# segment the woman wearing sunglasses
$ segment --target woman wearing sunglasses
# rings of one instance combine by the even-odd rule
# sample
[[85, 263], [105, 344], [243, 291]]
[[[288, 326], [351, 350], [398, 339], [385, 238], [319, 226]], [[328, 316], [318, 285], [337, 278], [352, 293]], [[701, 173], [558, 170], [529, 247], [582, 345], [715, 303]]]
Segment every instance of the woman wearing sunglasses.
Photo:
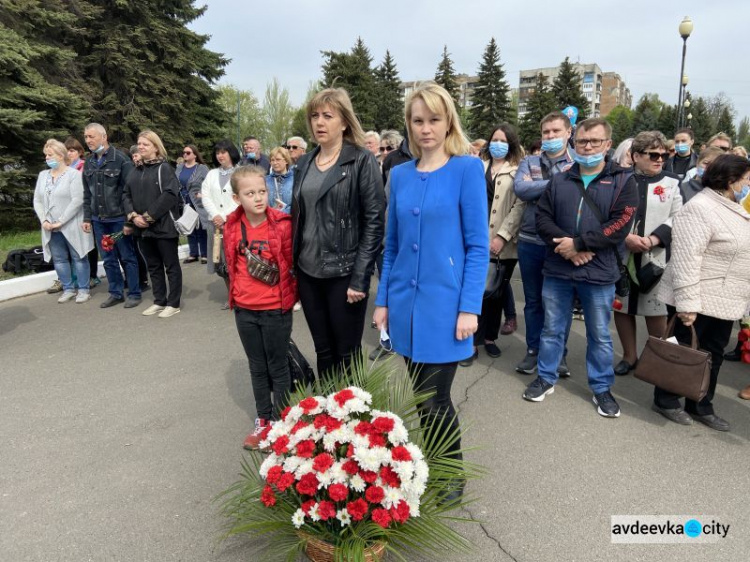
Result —
[[188, 235], [189, 255], [182, 263], [189, 264], [201, 260], [202, 264], [207, 264], [207, 230], [202, 226], [210, 220], [201, 200], [201, 187], [209, 171], [199, 151], [195, 145], [190, 144], [184, 147], [182, 154], [183, 161], [176, 167], [176, 174], [181, 187], [180, 193], [185, 204], [190, 205], [199, 215], [200, 219], [192, 233]]
[[630, 294], [616, 301], [614, 318], [616, 327], [623, 349], [623, 358], [615, 367], [615, 375], [627, 375], [637, 364], [636, 336], [636, 316], [644, 316], [649, 334], [658, 337], [662, 336], [666, 327], [666, 306], [655, 297], [659, 281], [669, 258], [673, 216], [683, 207], [678, 176], [661, 169], [668, 157], [667, 140], [663, 134], [657, 131], [646, 131], [638, 134], [632, 141], [631, 150], [634, 171], [639, 193], [639, 204], [632, 231], [625, 240], [625, 253], [623, 261], [629, 271]]
[[386, 130], [381, 133], [379, 145], [379, 153], [378, 160], [381, 166], [387, 156], [393, 151], [397, 149], [403, 140], [402, 134], [395, 130]]

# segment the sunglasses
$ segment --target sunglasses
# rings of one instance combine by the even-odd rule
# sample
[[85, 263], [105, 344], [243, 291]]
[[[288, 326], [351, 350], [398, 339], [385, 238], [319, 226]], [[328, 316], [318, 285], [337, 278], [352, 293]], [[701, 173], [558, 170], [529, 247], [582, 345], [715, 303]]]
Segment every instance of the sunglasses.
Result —
[[640, 153], [646, 155], [647, 155], [652, 162], [656, 162], [660, 160], [664, 161], [668, 160], [670, 156], [669, 152], [647, 152], [645, 151]]
[[380, 153], [389, 152], [393, 151], [395, 149], [392, 147], [389, 146], [385, 147], [380, 147], [379, 150]]
[[186, 155], [190, 155], [193, 153], [190, 151], [185, 151], [182, 153], [184, 157]]
[[719, 146], [715, 148], [718, 148], [724, 152], [727, 152], [731, 150], [730, 147], [724, 146]]
[[288, 145], [287, 145], [283, 147], [287, 149], [288, 150], [297, 150], [301, 148], [300, 146]]

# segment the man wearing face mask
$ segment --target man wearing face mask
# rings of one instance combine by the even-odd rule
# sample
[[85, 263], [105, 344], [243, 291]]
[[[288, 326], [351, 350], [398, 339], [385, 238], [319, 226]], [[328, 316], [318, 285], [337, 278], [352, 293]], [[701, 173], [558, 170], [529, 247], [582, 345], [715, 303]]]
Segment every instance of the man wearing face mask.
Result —
[[[109, 145], [105, 128], [97, 123], [90, 123], [84, 129], [84, 140], [91, 152], [84, 165], [83, 171], [84, 201], [83, 207], [84, 215], [83, 230], [88, 233], [92, 231], [102, 257], [108, 281], [109, 298], [100, 304], [100, 308], [107, 308], [124, 302], [124, 308], [135, 308], [141, 301], [141, 288], [139, 282], [139, 270], [133, 242], [131, 236], [123, 236], [115, 242], [114, 250], [106, 251], [102, 248], [102, 236], [122, 232], [125, 221], [125, 212], [122, 202], [123, 190], [128, 176], [135, 166], [126, 155]], [[119, 263], [123, 264], [128, 284], [128, 298], [124, 299], [124, 282]]]
[[263, 168], [268, 175], [270, 172], [270, 162], [266, 155], [262, 154], [260, 142], [256, 137], [248, 136], [243, 141], [243, 151], [244, 157], [240, 163], [241, 166], [248, 165], [254, 165]]
[[669, 158], [665, 163], [663, 169], [668, 172], [675, 173], [682, 182], [688, 171], [696, 167], [698, 160], [698, 156], [692, 150], [694, 142], [694, 134], [691, 128], [682, 128], [677, 131], [674, 136], [675, 148], [675, 155]]
[[[514, 190], [517, 197], [526, 203], [518, 238], [518, 257], [524, 292], [525, 301], [524, 312], [527, 352], [525, 357], [516, 367], [516, 371], [523, 374], [532, 374], [536, 372], [540, 338], [544, 322], [544, 308], [542, 298], [543, 275], [542, 270], [546, 254], [546, 245], [537, 233], [536, 220], [537, 202], [547, 188], [553, 176], [568, 169], [573, 163], [572, 151], [568, 147], [572, 127], [569, 119], [563, 112], [552, 112], [541, 120], [542, 154], [527, 157], [520, 163], [514, 182]], [[557, 372], [563, 377], [569, 377], [570, 373], [563, 355]], [[569, 321], [566, 330], [566, 341], [573, 315], [567, 313]]]
[[620, 408], [609, 390], [614, 383], [613, 348], [609, 325], [615, 293], [615, 284], [620, 277], [617, 249], [631, 230], [630, 225], [637, 211], [638, 197], [636, 182], [631, 172], [603, 158], [611, 146], [611, 127], [604, 119], [592, 118], [579, 123], [575, 138], [574, 165], [568, 170], [553, 177], [548, 188], [538, 201], [536, 222], [539, 235], [548, 246], [544, 267], [543, 300], [545, 315], [538, 359], [538, 376], [527, 388], [523, 395], [526, 400], [538, 402], [553, 391], [558, 378], [557, 366], [564, 352], [566, 327], [575, 295], [580, 298], [586, 320], [587, 342], [586, 364], [589, 384], [598, 413], [605, 417], [620, 417]]

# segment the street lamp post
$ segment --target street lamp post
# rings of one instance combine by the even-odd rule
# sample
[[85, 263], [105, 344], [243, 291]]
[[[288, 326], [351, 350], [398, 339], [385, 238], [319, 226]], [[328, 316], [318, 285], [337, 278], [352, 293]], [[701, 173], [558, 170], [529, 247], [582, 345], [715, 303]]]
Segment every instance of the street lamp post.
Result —
[[683, 95], [685, 87], [687, 83], [687, 78], [685, 74], [686, 43], [693, 29], [693, 23], [689, 16], [685, 16], [679, 26], [679, 32], [683, 40], [682, 56], [681, 63], [680, 81], [677, 106], [678, 110], [677, 123], [677, 130], [682, 126], [683, 106]]

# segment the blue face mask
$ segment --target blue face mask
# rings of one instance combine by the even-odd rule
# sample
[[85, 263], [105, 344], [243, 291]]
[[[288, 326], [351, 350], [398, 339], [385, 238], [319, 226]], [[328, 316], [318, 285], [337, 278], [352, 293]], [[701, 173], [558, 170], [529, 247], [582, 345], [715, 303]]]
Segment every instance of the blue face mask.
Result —
[[702, 167], [696, 167], [696, 177], [700, 178], [704, 175], [705, 169]]
[[604, 153], [600, 153], [588, 155], [579, 155], [578, 153], [574, 153], [573, 158], [575, 162], [582, 166], [586, 168], [592, 168], [597, 166], [603, 161], [604, 157]]
[[489, 145], [489, 152], [493, 158], [504, 158], [508, 154], [509, 148], [509, 144], [501, 141], [492, 141]]
[[736, 198], [737, 203], [740, 203], [750, 192], [750, 185], [744, 185], [741, 191], [739, 192], [734, 192], [735, 200]]
[[256, 159], [256, 155], [254, 152], [250, 152], [246, 154], [246, 155], [248, 159], [254, 160]]
[[554, 154], [559, 152], [563, 149], [564, 143], [564, 139], [560, 138], [554, 139], [542, 140], [541, 150], [545, 152]]
[[56, 160], [49, 159], [45, 161], [47, 162], [46, 163], [49, 168], [54, 170], [55, 169], [59, 167], [59, 162]]
[[675, 150], [679, 155], [683, 156], [687, 155], [690, 151], [690, 146], [686, 143], [677, 143], [679, 144], [675, 144]]
[[95, 154], [100, 154], [103, 150], [104, 152], [104, 145], [102, 144], [100, 144], [98, 148], [96, 148], [93, 152], [97, 153]]

